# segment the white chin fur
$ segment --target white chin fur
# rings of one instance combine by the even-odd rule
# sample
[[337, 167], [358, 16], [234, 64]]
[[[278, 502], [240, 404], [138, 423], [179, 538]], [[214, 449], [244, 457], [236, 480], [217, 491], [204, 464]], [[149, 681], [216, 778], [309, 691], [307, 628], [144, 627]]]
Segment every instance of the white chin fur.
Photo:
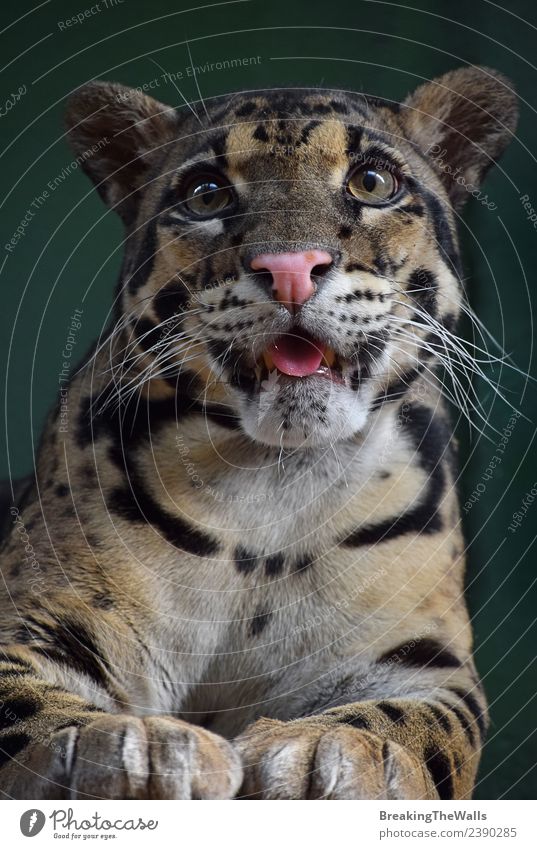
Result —
[[361, 430], [366, 422], [368, 410], [368, 399], [363, 398], [363, 392], [356, 392], [345, 386], [320, 378], [289, 379], [279, 374], [277, 379], [266, 381], [252, 399], [240, 398], [241, 425], [250, 438], [265, 445], [294, 448], [324, 446], [349, 438]]

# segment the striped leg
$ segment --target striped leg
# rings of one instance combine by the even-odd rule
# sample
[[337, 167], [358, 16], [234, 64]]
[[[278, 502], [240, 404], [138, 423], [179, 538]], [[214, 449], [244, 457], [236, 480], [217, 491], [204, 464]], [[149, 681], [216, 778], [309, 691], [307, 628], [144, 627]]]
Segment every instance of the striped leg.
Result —
[[471, 796], [481, 746], [487, 727], [486, 707], [482, 691], [471, 674], [458, 669], [453, 685], [433, 686], [428, 692], [392, 696], [349, 703], [328, 709], [319, 714], [286, 722], [262, 718], [245, 731], [235, 742], [242, 756], [245, 776], [240, 795], [260, 798], [403, 799], [463, 799]]
[[147, 798], [175, 799], [196, 798], [229, 798], [234, 796], [241, 780], [241, 767], [234, 749], [223, 739], [203, 729], [169, 717], [139, 717], [107, 713], [81, 698], [43, 680], [31, 651], [23, 647], [7, 647], [0, 655], [0, 791], [4, 798], [55, 799], [97, 798], [114, 799]]

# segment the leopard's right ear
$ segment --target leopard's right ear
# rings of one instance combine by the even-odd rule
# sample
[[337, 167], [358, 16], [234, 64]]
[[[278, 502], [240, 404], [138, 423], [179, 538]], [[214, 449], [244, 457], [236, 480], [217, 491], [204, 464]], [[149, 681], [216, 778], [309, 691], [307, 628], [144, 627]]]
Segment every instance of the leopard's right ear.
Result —
[[95, 183], [98, 191], [108, 205], [115, 209], [127, 224], [131, 223], [136, 214], [139, 192], [146, 182], [151, 165], [160, 154], [165, 143], [178, 135], [178, 117], [174, 109], [134, 89], [115, 83], [96, 81], [79, 88], [68, 100], [66, 114], [67, 137], [79, 160], [83, 169]]

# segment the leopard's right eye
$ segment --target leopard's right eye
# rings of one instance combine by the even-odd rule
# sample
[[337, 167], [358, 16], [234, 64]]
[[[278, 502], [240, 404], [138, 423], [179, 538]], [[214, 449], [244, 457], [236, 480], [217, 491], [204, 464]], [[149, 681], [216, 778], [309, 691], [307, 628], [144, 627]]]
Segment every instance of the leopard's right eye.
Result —
[[391, 171], [385, 168], [365, 167], [360, 167], [353, 172], [350, 177], [347, 184], [347, 191], [356, 199], [368, 205], [381, 205], [392, 199], [397, 193], [399, 187], [397, 179]]
[[217, 215], [233, 204], [235, 197], [233, 190], [223, 177], [213, 174], [198, 174], [187, 181], [181, 194], [181, 201], [186, 210], [197, 218], [210, 218]]

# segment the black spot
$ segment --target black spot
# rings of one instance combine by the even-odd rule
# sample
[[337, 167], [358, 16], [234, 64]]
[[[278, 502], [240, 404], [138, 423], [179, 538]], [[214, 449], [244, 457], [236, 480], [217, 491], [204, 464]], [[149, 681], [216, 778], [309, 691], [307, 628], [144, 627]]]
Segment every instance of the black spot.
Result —
[[445, 648], [438, 642], [432, 639], [424, 638], [420, 640], [409, 640], [408, 644], [403, 643], [385, 653], [378, 659], [378, 663], [386, 662], [391, 657], [397, 655], [400, 663], [415, 667], [432, 667], [447, 668], [451, 667], [455, 668], [461, 666], [461, 661], [450, 651]]
[[446, 701], [440, 702], [451, 711], [456, 716], [460, 723], [471, 746], [475, 748], [476, 742], [476, 737], [472, 722], [463, 711]]
[[293, 572], [297, 573], [306, 571], [312, 566], [313, 562], [313, 557], [307, 554], [302, 557], [298, 559], [295, 563], [293, 567]]
[[3, 668], [0, 663], [0, 677], [19, 677], [28, 675], [33, 673], [36, 671], [31, 667], [26, 665], [13, 663], [13, 665], [10, 664], [7, 668]]
[[353, 231], [351, 227], [346, 225], [342, 225], [339, 230], [337, 235], [339, 239], [343, 240], [348, 239], [352, 235]]
[[163, 287], [154, 297], [153, 302], [156, 313], [159, 319], [163, 322], [183, 311], [187, 305], [189, 297], [188, 289], [180, 283], [176, 282], [172, 282]]
[[408, 411], [403, 423], [403, 428], [412, 441], [420, 463], [424, 470], [433, 475], [438, 468], [440, 463], [444, 459], [451, 463], [453, 458], [451, 439], [452, 435], [449, 423], [431, 409], [419, 404], [413, 404]]
[[330, 103], [332, 110], [340, 114], [349, 114], [349, 109], [346, 104], [336, 100], [332, 99]]
[[250, 574], [255, 568], [259, 561], [258, 557], [242, 547], [243, 546], [238, 546], [235, 551], [234, 556], [235, 561], [238, 571], [244, 574]]
[[341, 544], [352, 547], [369, 546], [390, 540], [407, 533], [423, 533], [429, 534], [437, 532], [443, 527], [437, 512], [437, 505], [443, 490], [443, 485], [440, 491], [434, 495], [438, 496], [430, 503], [427, 497], [425, 503], [413, 509], [407, 511], [397, 518], [372, 525], [362, 527], [341, 540]]
[[448, 757], [439, 749], [433, 745], [428, 745], [424, 752], [424, 758], [429, 772], [438, 792], [440, 799], [445, 800], [453, 799], [453, 781], [451, 771], [451, 766]]
[[[225, 343], [217, 339], [210, 338], [205, 342], [211, 354], [216, 361], [223, 361], [226, 368], [232, 371], [229, 380], [232, 385], [251, 395], [255, 392], [256, 382], [254, 374], [247, 374], [243, 369], [243, 355], [239, 352], [230, 352], [229, 343]], [[221, 303], [221, 309], [225, 309], [229, 303], [230, 297], [228, 295], [228, 300]]]
[[93, 604], [98, 608], [104, 610], [109, 610], [113, 609], [116, 605], [115, 600], [109, 595], [104, 592], [100, 592], [93, 596]]
[[228, 430], [240, 430], [240, 418], [233, 412], [231, 408], [218, 404], [206, 404], [203, 409], [204, 414], [209, 420], [222, 427]]
[[90, 678], [97, 684], [107, 690], [109, 686], [108, 674], [109, 670], [109, 664], [93, 636], [84, 624], [79, 620], [73, 620], [64, 615], [61, 620], [57, 620], [55, 625], [46, 625], [40, 622], [38, 626], [40, 633], [41, 645], [32, 645], [32, 650], [52, 661], [65, 665]]
[[372, 368], [375, 362], [381, 355], [387, 344], [387, 332], [382, 330], [378, 330], [375, 335], [375, 340], [366, 339], [358, 344], [358, 359], [360, 364], [359, 371], [359, 376], [361, 382], [370, 376]]
[[420, 187], [418, 191], [422, 196], [428, 208], [431, 219], [433, 223], [437, 243], [437, 247], [441, 256], [457, 279], [461, 279], [461, 270], [460, 257], [456, 247], [450, 227], [446, 210], [438, 198], [434, 193]]
[[404, 214], [404, 213], [418, 217], [422, 217], [424, 213], [424, 208], [421, 204], [411, 203], [406, 206], [400, 207], [394, 211], [397, 213]]
[[405, 716], [405, 712], [400, 708], [391, 702], [380, 702], [375, 706], [383, 713], [392, 721], [398, 723], [403, 723]]
[[319, 102], [317, 103], [311, 104], [311, 110], [312, 114], [327, 115], [332, 111], [330, 104], [323, 102]]
[[347, 148], [349, 153], [354, 154], [358, 153], [360, 151], [361, 143], [363, 135], [363, 129], [358, 126], [347, 126]]
[[89, 548], [99, 548], [103, 544], [103, 540], [95, 534], [86, 532], [85, 537], [87, 544]]
[[[26, 674], [35, 672], [34, 667], [28, 662], [0, 649], [0, 674], [11, 674], [15, 675]], [[8, 664], [7, 668], [2, 668], [3, 664]]]
[[9, 761], [14, 758], [25, 748], [31, 743], [31, 738], [25, 734], [20, 733], [18, 734], [13, 734], [0, 738], [0, 768]]
[[128, 287], [130, 294], [135, 294], [145, 284], [153, 269], [157, 245], [156, 220], [154, 217], [146, 227], [145, 232], [140, 249], [134, 263], [134, 271], [129, 278]]
[[251, 115], [257, 108], [257, 104], [253, 101], [247, 101], [238, 108], [236, 112], [237, 117], [247, 117]]
[[269, 137], [267, 131], [262, 125], [258, 125], [253, 133], [253, 138], [260, 141], [265, 143], [269, 141]]
[[[408, 285], [409, 292], [408, 297], [419, 305], [434, 317], [437, 311], [437, 294], [438, 284], [436, 276], [432, 271], [420, 267], [414, 270], [409, 278]], [[417, 320], [421, 322], [421, 317], [418, 315]]]
[[250, 633], [253, 637], [259, 635], [266, 627], [271, 617], [271, 613], [262, 608], [259, 608], [252, 619], [250, 626]]
[[371, 726], [370, 721], [365, 717], [357, 713], [352, 719], [346, 718], [344, 720], [345, 723], [350, 725], [355, 728], [365, 730], [369, 730]]
[[[346, 273], [351, 273], [354, 271], [364, 271], [369, 273], [370, 269], [360, 263], [354, 261], [346, 264], [345, 269]], [[356, 290], [355, 295], [358, 300], [362, 296], [362, 292], [360, 290]]]
[[215, 538], [204, 532], [197, 529], [178, 516], [173, 516], [158, 504], [145, 488], [141, 476], [133, 471], [132, 465], [128, 470], [130, 485], [115, 488], [106, 499], [109, 509], [121, 516], [125, 520], [145, 525], [149, 524], [159, 531], [166, 540], [177, 549], [202, 557], [210, 556], [219, 550], [219, 545]]
[[311, 133], [316, 127], [320, 125], [320, 121], [312, 120], [304, 127], [301, 133], [299, 140], [299, 144], [305, 144], [309, 141], [309, 137]]
[[[367, 103], [371, 106], [378, 108], [383, 108], [389, 110], [395, 114], [399, 113], [401, 108], [401, 104], [397, 101], [393, 101], [379, 97], [367, 96]], [[363, 95], [359, 97], [363, 101]]]
[[20, 697], [16, 697], [12, 699], [5, 701], [0, 709], [0, 729], [4, 729], [24, 720], [31, 718], [37, 714], [41, 706], [37, 700]]
[[[387, 403], [399, 402], [409, 391], [412, 384], [421, 374], [425, 367], [425, 363], [420, 363], [420, 365], [409, 369], [399, 374], [399, 376], [390, 382], [387, 386], [384, 392], [378, 395], [371, 405], [371, 410], [377, 409]], [[424, 353], [423, 358], [427, 361], [427, 357]]]
[[63, 484], [59, 484], [56, 488], [55, 490], [55, 494], [59, 497], [64, 497], [68, 495], [70, 491], [68, 486], [67, 486]]
[[450, 688], [452, 692], [456, 694], [466, 707], [474, 716], [482, 739], [485, 737], [488, 724], [486, 714], [476, 698], [472, 693], [466, 691], [461, 688]]
[[274, 577], [282, 573], [284, 564], [284, 557], [282, 553], [278, 553], [267, 558], [265, 562], [265, 569], [267, 577]]
[[219, 130], [212, 134], [210, 142], [213, 151], [218, 161], [219, 166], [225, 168], [227, 164], [226, 151], [227, 135], [227, 131]]
[[137, 340], [137, 344], [145, 351], [147, 351], [155, 346], [161, 345], [164, 338], [162, 325], [156, 324], [146, 318], [139, 318], [133, 327], [133, 330]]
[[450, 734], [452, 730], [449, 717], [446, 713], [434, 704], [427, 704], [427, 706], [430, 711], [434, 716], [436, 721], [441, 727], [445, 731]]
[[[129, 447], [134, 446], [138, 441], [156, 433], [160, 427], [171, 422], [176, 422], [187, 413], [203, 411], [201, 405], [195, 402], [192, 396], [201, 390], [196, 375], [183, 369], [174, 379], [175, 397], [160, 400], [142, 401], [136, 398], [116, 409], [113, 398], [109, 399], [105, 392], [94, 396], [88, 396], [80, 402], [76, 433], [77, 444], [82, 448], [104, 436], [112, 437], [117, 446], [122, 446], [122, 453], [127, 453]], [[113, 387], [109, 391], [113, 396]]]
[[442, 462], [444, 456], [449, 459], [450, 432], [444, 421], [427, 408], [420, 405], [414, 405], [403, 423], [403, 429], [412, 439], [419, 463], [428, 474], [426, 485], [422, 489], [418, 503], [398, 516], [378, 523], [362, 526], [339, 541], [346, 546], [374, 545], [397, 537], [407, 533], [433, 534], [442, 529], [443, 524], [439, 513], [439, 507], [444, 490], [446, 477]]

